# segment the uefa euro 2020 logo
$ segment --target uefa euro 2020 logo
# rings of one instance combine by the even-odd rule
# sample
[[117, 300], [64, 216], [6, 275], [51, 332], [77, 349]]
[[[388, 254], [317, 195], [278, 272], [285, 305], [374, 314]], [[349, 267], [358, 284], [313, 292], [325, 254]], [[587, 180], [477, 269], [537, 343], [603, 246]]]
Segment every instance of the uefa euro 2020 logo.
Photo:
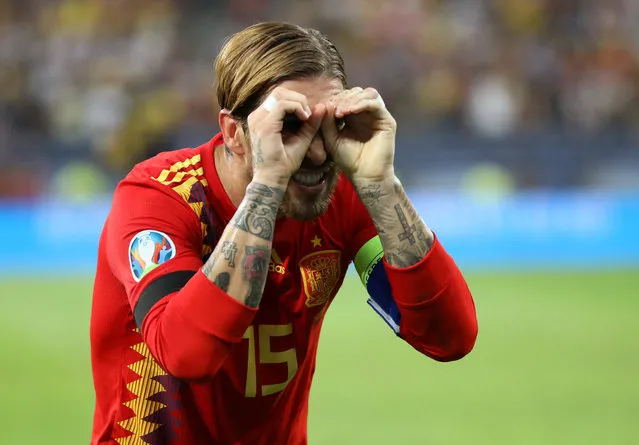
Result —
[[145, 230], [135, 235], [130, 244], [129, 255], [131, 269], [134, 279], [139, 282], [144, 275], [175, 256], [175, 246], [169, 236], [161, 232], [153, 230]]

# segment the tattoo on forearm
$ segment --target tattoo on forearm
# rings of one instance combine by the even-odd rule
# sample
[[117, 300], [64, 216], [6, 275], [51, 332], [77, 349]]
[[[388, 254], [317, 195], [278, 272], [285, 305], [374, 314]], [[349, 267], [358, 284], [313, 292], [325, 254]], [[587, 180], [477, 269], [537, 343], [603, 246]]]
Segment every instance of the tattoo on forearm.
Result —
[[243, 277], [248, 282], [249, 288], [245, 303], [248, 307], [257, 307], [261, 300], [264, 288], [268, 270], [268, 250], [262, 247], [246, 245], [245, 248], [245, 254], [242, 263]]
[[[258, 183], [251, 183], [247, 188], [246, 196], [228, 226], [220, 242], [210, 257], [202, 267], [202, 271], [212, 283], [234, 298], [250, 307], [257, 307], [261, 300], [268, 273], [268, 261], [270, 257], [270, 247], [274, 234], [275, 223], [280, 205], [285, 193], [285, 189], [272, 187]], [[260, 239], [259, 240], [245, 235], [252, 235]], [[243, 256], [239, 260], [238, 253]]]
[[382, 197], [381, 185], [377, 184], [373, 184], [364, 186], [358, 191], [360, 198], [363, 202], [373, 204], [380, 200], [381, 195]]
[[398, 234], [399, 241], [409, 240], [408, 241], [411, 246], [416, 243], [414, 233], [416, 230], [415, 224], [409, 225], [401, 205], [397, 203], [394, 207], [396, 213], [399, 219], [401, 225], [404, 231]]
[[252, 183], [247, 189], [247, 195], [259, 195], [265, 197], [271, 198], [275, 198], [279, 200], [283, 199], [286, 190], [267, 186], [266, 184], [256, 183]]
[[215, 256], [214, 254], [209, 257], [209, 258], [204, 264], [201, 269], [202, 273], [208, 277], [210, 281], [214, 281], [212, 274], [215, 263], [214, 260]]
[[222, 291], [227, 292], [230, 284], [230, 274], [227, 272], [222, 272], [214, 279], [213, 283], [221, 289]]
[[388, 263], [394, 266], [399, 267], [407, 267], [411, 265], [415, 264], [420, 261], [420, 257], [411, 252], [406, 249], [397, 248], [395, 249], [388, 249], [388, 251], [385, 251], [385, 256]]
[[275, 223], [279, 207], [284, 195], [285, 190], [266, 186], [265, 184], [253, 183], [247, 187], [247, 193], [243, 202], [230, 223], [237, 228], [267, 241], [272, 241], [274, 233]]
[[256, 143], [254, 143], [255, 148], [254, 157], [254, 163], [262, 163], [263, 161], [263, 153], [261, 145], [261, 140], [258, 139]]
[[399, 181], [389, 182], [384, 183], [354, 182], [354, 186], [361, 200], [368, 210], [382, 242], [387, 261], [392, 265], [399, 267], [407, 267], [420, 261], [430, 249], [434, 241], [432, 233], [426, 226], [409, 200]]
[[229, 267], [234, 268], [235, 266], [235, 259], [237, 252], [237, 247], [236, 242], [224, 241], [222, 247], [222, 251], [224, 258], [228, 263]]

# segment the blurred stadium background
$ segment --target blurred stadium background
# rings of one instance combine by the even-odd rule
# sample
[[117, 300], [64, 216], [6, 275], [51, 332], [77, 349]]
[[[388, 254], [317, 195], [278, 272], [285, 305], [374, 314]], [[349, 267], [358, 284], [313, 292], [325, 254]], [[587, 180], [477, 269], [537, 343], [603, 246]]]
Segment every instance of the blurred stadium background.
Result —
[[319, 28], [335, 41], [345, 57], [351, 83], [378, 88], [399, 122], [398, 171], [422, 215], [465, 269], [477, 303], [481, 331], [475, 351], [459, 363], [437, 364], [420, 356], [396, 338], [367, 307], [357, 280], [351, 277], [327, 316], [310, 410], [310, 444], [630, 444], [639, 442], [639, 322], [639, 3], [635, 0], [235, 0], [1, 0], [0, 5], [0, 241], [0, 350], [5, 364], [0, 372], [2, 444], [75, 444], [89, 441], [93, 404], [88, 338], [92, 278], [99, 232], [107, 212], [112, 188], [133, 164], [160, 151], [201, 143], [217, 132], [212, 63], [224, 37], [258, 20], [281, 19]]

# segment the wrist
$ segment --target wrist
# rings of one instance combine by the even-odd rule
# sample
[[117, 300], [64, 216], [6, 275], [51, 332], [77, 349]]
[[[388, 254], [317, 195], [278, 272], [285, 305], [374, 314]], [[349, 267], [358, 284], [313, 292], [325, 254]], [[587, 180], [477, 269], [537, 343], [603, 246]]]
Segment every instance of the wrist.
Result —
[[291, 177], [286, 177], [275, 175], [271, 175], [260, 173], [255, 173], [251, 181], [251, 184], [258, 183], [272, 188], [279, 189], [285, 191], [287, 188]]
[[370, 190], [377, 190], [382, 196], [390, 196], [398, 194], [403, 188], [403, 187], [398, 177], [393, 174], [378, 178], [353, 178], [351, 181], [356, 191], [360, 196]]
[[353, 184], [357, 182], [357, 183], [376, 184], [385, 184], [389, 183], [400, 182], [396, 175], [393, 167], [392, 167], [385, 171], [372, 176], [368, 175], [355, 173], [347, 175]]
[[353, 180], [352, 183], [356, 193], [361, 201], [371, 214], [380, 210], [386, 212], [390, 209], [392, 210], [395, 205], [401, 198], [403, 192], [403, 188], [399, 180], [396, 176], [380, 179], [363, 179]]

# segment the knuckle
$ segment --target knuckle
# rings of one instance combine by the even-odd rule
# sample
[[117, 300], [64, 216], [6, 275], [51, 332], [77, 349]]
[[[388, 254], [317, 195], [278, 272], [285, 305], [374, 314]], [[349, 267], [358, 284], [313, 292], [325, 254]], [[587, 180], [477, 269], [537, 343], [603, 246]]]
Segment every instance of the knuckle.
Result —
[[293, 103], [294, 105], [295, 103], [285, 99], [286, 100], [282, 100], [278, 101], [277, 107], [280, 109], [286, 110], [291, 108]]
[[273, 89], [270, 94], [273, 97], [278, 100], [281, 100], [284, 94], [283, 87], [279, 86]]

